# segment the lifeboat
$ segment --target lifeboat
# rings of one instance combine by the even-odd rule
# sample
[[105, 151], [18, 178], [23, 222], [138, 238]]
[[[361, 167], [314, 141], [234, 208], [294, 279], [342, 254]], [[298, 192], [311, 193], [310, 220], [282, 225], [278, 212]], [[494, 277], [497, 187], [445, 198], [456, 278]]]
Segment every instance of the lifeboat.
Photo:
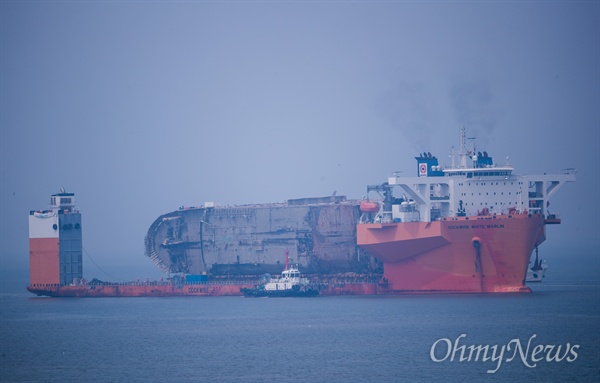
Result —
[[363, 213], [375, 213], [379, 211], [379, 204], [375, 202], [366, 201], [362, 201], [360, 204], [360, 211]]

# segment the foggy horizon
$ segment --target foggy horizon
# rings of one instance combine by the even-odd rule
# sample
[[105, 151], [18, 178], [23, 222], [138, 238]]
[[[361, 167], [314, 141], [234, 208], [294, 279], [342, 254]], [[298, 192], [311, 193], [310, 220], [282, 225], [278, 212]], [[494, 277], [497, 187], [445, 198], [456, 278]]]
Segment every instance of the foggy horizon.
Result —
[[466, 127], [468, 137], [476, 137], [477, 150], [488, 152], [498, 164], [509, 158], [516, 174], [560, 173], [563, 168], [577, 168], [577, 181], [564, 185], [551, 202], [551, 210], [560, 213], [562, 224], [548, 229], [539, 253], [557, 254], [561, 249], [582, 248], [598, 256], [600, 169], [600, 41], [599, 4], [595, 2], [510, 3], [322, 2], [299, 3], [239, 2], [1, 2], [0, 65], [0, 198], [1, 216], [0, 263], [3, 273], [28, 270], [28, 211], [48, 208], [50, 197], [62, 187], [73, 193], [82, 215], [84, 276], [111, 279], [97, 270], [86, 251], [101, 268], [119, 278], [132, 279], [162, 275], [144, 254], [144, 235], [157, 217], [183, 206], [199, 206], [210, 200], [225, 205], [279, 202], [295, 198], [343, 195], [356, 200], [366, 194], [366, 185], [383, 183], [395, 171], [416, 175], [415, 155], [429, 151], [445, 165], [450, 147], [459, 145], [459, 128]]

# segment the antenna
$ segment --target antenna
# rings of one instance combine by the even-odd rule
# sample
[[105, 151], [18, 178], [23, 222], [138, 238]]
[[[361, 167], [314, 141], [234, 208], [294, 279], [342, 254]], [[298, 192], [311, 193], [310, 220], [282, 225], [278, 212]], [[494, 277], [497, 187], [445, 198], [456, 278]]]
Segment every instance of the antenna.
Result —
[[470, 141], [470, 153], [468, 154], [473, 154], [473, 156], [476, 152], [475, 147], [475, 141], [476, 137], [469, 137], [466, 139]]
[[466, 130], [464, 126], [460, 128], [460, 151], [458, 156], [460, 161], [460, 165], [458, 165], [462, 168], [466, 168], [467, 165], [466, 160], [467, 154], [468, 154], [466, 146]]

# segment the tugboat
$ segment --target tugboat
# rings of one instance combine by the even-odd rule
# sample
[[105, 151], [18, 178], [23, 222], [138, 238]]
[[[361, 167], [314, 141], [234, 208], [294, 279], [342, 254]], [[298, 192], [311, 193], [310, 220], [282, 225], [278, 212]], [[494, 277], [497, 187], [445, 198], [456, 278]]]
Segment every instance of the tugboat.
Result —
[[253, 288], [244, 288], [239, 290], [247, 297], [311, 297], [316, 296], [320, 293], [316, 286], [310, 283], [307, 278], [302, 278], [299, 270], [297, 266], [289, 267], [289, 262], [288, 253], [286, 250], [286, 266], [280, 278], [270, 278], [269, 282], [263, 285], [254, 286]]

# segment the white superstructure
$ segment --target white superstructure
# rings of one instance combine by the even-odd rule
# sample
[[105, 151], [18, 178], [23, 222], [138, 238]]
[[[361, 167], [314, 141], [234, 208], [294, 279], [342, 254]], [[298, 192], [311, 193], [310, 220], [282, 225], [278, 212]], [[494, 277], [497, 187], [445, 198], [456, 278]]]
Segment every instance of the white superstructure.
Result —
[[268, 291], [281, 290], [291, 290], [293, 286], [302, 285], [308, 285], [309, 283], [308, 279], [304, 278], [301, 278], [300, 273], [297, 267], [293, 266], [288, 269], [284, 270], [280, 278], [275, 278], [271, 279], [269, 283], [264, 286], [264, 290]]
[[[441, 219], [445, 217], [504, 214], [527, 211], [533, 214], [542, 214], [549, 222], [558, 218], [548, 211], [549, 200], [564, 183], [575, 181], [575, 169], [567, 169], [561, 174], [527, 175], [514, 174], [512, 166], [507, 162], [501, 165], [494, 164], [491, 157], [485, 152], [476, 152], [474, 148], [467, 150], [464, 127], [461, 131], [461, 147], [457, 153], [450, 153], [452, 166], [444, 168], [438, 164], [437, 158], [428, 153], [424, 153], [417, 157], [418, 168], [416, 177], [406, 177], [394, 176], [389, 178], [386, 185], [369, 186], [368, 190], [383, 191], [385, 195], [382, 209], [373, 220], [381, 222], [411, 222], [420, 221], [427, 222]], [[393, 188], [400, 189], [395, 194], [403, 198], [393, 198], [391, 194]]]

